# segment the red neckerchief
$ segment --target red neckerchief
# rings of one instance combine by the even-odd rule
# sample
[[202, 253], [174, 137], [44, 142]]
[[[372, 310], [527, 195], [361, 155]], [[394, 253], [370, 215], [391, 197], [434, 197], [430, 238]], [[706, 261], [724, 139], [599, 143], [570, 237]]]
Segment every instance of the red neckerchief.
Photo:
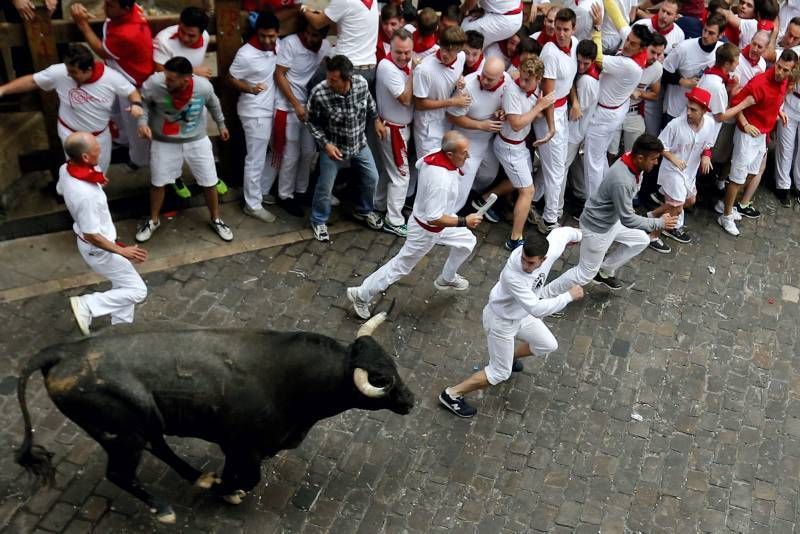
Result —
[[600, 69], [597, 65], [597, 64], [593, 62], [584, 74], [588, 75], [593, 78], [597, 80], [599, 80], [600, 73]]
[[303, 46], [307, 49], [316, 53], [318, 53], [322, 45], [322, 40], [315, 47], [311, 47], [306, 41], [304, 37], [304, 31], [297, 34], [299, 40]]
[[454, 69], [453, 65], [454, 65], [457, 60], [457, 56], [450, 64], [445, 64], [441, 56], [441, 49], [440, 49], [436, 51], [436, 56], [440, 63], [442, 65], [450, 69]]
[[[269, 51], [274, 51], [274, 49], [269, 49], [262, 45], [258, 38], [257, 34], [253, 34], [247, 43], [259, 50], [264, 52]], [[302, 37], [301, 40], [302, 43]]]
[[730, 73], [727, 73], [718, 67], [717, 66], [713, 66], [705, 69], [703, 74], [709, 74], [719, 76], [722, 80], [725, 85], [729, 85], [734, 81], [731, 77]]
[[482, 86], [481, 81], [482, 75], [480, 74], [476, 77], [478, 78], [479, 86], [482, 91], [493, 92], [494, 92], [498, 89], [503, 86], [505, 79], [503, 75], [500, 79], [495, 85], [487, 89], [484, 89], [483, 84]]
[[472, 66], [467, 65], [465, 60], [465, 63], [463, 73], [465, 75], [469, 74], [476, 71], [481, 64], [484, 58], [483, 53], [481, 53]]
[[521, 55], [518, 54], [512, 58], [511, 63], [514, 67], [519, 68], [521, 63]]
[[374, 0], [361, 0], [361, 1], [365, 6], [368, 10], [371, 10]]
[[755, 67], [759, 62], [761, 58], [760, 57], [753, 60], [750, 56], [751, 49], [749, 43], [748, 45], [744, 47], [741, 51], [741, 55], [746, 59], [751, 66]]
[[626, 152], [620, 159], [632, 174], [635, 176], [636, 182], [638, 185], [642, 172], [634, 165], [632, 157], [633, 157], [631, 152]]
[[761, 30], [766, 31], [771, 33], [774, 28], [774, 21], [768, 20], [763, 20], [759, 19], [757, 25], [757, 30]]
[[437, 35], [435, 34], [428, 36], [422, 36], [418, 30], [412, 34], [413, 48], [414, 53], [422, 53], [432, 48], [436, 44], [437, 40]]
[[647, 51], [642, 51], [635, 56], [631, 56], [631, 58], [640, 68], [645, 69], [647, 65]]
[[658, 24], [658, 15], [654, 14], [651, 18], [651, 25], [654, 31], [658, 33], [663, 36], [667, 35], [672, 31], [674, 27], [674, 23], [671, 23], [666, 29], [661, 29]]
[[446, 170], [453, 171], [457, 170], [459, 174], [463, 175], [463, 171], [454, 165], [442, 150], [425, 156], [423, 160], [426, 164], [434, 166], [438, 166], [446, 169]]
[[411, 74], [410, 62], [406, 67], [403, 67], [397, 64], [394, 60], [391, 55], [387, 55], [382, 59], [388, 61], [394, 65], [397, 68], [407, 75]]
[[555, 35], [549, 36], [547, 36], [544, 30], [542, 30], [539, 35], [536, 39], [542, 47], [548, 42], [554, 42], [555, 44]]
[[85, 164], [81, 162], [68, 161], [66, 169], [70, 176], [82, 181], [101, 185], [106, 185], [108, 181], [103, 172], [96, 169], [95, 166]]
[[515, 82], [520, 89], [525, 93], [528, 98], [536, 92], [536, 89], [535, 89], [531, 91], [525, 91], [520, 84], [520, 78], [517, 78], [517, 80]]
[[90, 77], [86, 81], [81, 84], [77, 84], [80, 86], [81, 85], [91, 84], [97, 81], [101, 78], [104, 73], [104, 69], [105, 65], [99, 61], [95, 61], [92, 69], [92, 73]]
[[172, 99], [173, 105], [176, 110], [180, 110], [188, 103], [191, 98], [193, 91], [193, 78], [190, 76], [189, 81], [184, 89], [176, 92], [171, 92], [169, 93]]
[[[187, 46], [182, 42], [181, 43], [182, 46], [193, 49], [199, 49], [203, 47], [204, 43], [202, 32], [199, 38], [193, 45]], [[177, 30], [169, 39], [179, 39], [179, 33]]]

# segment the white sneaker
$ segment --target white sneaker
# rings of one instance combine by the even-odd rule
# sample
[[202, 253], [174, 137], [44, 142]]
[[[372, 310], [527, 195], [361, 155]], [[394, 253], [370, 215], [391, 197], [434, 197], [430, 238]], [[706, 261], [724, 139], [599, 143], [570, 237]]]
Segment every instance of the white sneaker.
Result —
[[90, 331], [89, 327], [92, 320], [92, 316], [88, 308], [77, 295], [69, 298], [71, 309], [77, 324], [81, 332], [85, 336], [90, 336]]
[[229, 242], [233, 240], [233, 235], [232, 231], [229, 226], [225, 224], [222, 220], [218, 218], [218, 219], [208, 222], [212, 228], [223, 241]]
[[249, 207], [246, 204], [243, 208], [243, 212], [247, 215], [254, 218], [266, 223], [270, 223], [276, 221], [276, 216], [267, 210], [261, 207], [254, 209]]
[[314, 234], [314, 238], [321, 242], [326, 242], [330, 241], [330, 239], [326, 224], [314, 224], [313, 221], [311, 225]]
[[[714, 207], [715, 212], [721, 215], [725, 214], [724, 213], [724, 202], [721, 200], [719, 200]], [[732, 210], [732, 216], [734, 221], [740, 221], [742, 218], [741, 214], [737, 210], [735, 204]]]
[[383, 227], [383, 220], [379, 214], [375, 211], [371, 211], [365, 215], [360, 214], [356, 212], [353, 212], [353, 217], [357, 220], [365, 222], [367, 226], [374, 230], [381, 230]]
[[140, 243], [148, 241], [152, 236], [152, 235], [160, 226], [160, 222], [154, 222], [148, 219], [144, 222], [137, 228], [137, 232], [135, 236], [135, 240]]
[[469, 288], [469, 281], [460, 275], [456, 274], [455, 280], [451, 281], [445, 281], [441, 275], [434, 281], [434, 285], [436, 289], [446, 291], [446, 290], [465, 291]]
[[354, 287], [349, 287], [346, 291], [347, 298], [351, 303], [357, 315], [361, 318], [366, 320], [371, 317], [371, 313], [368, 302], [362, 299], [358, 295], [358, 288]]
[[340, 200], [335, 196], [331, 194], [330, 201], [330, 205], [333, 207], [335, 207], [340, 205]]
[[717, 221], [724, 230], [731, 235], [735, 236], [739, 236], [740, 232], [737, 227], [734, 220], [733, 216], [728, 216], [722, 215], [718, 217]]
[[723, 191], [725, 190], [726, 184], [725, 180], [716, 180], [716, 186], [718, 190]]

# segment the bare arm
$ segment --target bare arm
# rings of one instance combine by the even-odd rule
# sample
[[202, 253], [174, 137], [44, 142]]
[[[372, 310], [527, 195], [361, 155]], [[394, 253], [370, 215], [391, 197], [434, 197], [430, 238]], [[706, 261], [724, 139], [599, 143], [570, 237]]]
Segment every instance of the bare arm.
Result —
[[450, 98], [440, 100], [428, 98], [414, 97], [415, 110], [433, 110], [451, 107], [467, 105], [469, 102], [464, 100], [464, 95], [457, 95]]
[[[553, 79], [543, 78], [540, 84], [540, 88], [541, 94], [546, 95], [553, 93], [555, 88], [555, 80]], [[554, 108], [551, 104], [545, 111], [545, 116], [549, 132], [555, 133], [555, 129]]]
[[741, 112], [755, 104], [755, 99], [751, 96], [747, 96], [744, 100], [735, 106], [729, 108], [724, 112], [715, 114], [715, 118], [719, 121], [725, 121], [738, 116], [740, 112]]
[[0, 86], [0, 98], [7, 95], [15, 94], [33, 91], [39, 89], [34, 80], [33, 75], [27, 75], [16, 79], [4, 85]]
[[538, 100], [536, 104], [527, 112], [522, 114], [508, 114], [505, 116], [514, 131], [520, 131], [530, 124], [540, 116], [544, 110], [551, 106], [555, 99], [554, 93], [550, 93]]
[[405, 106], [410, 106], [413, 101], [413, 77], [409, 76], [406, 81], [406, 84], [404, 90], [397, 98], [399, 103]]
[[121, 246], [116, 243], [109, 240], [100, 234], [83, 234], [83, 238], [92, 245], [96, 247], [112, 253], [118, 254], [136, 263], [140, 263], [146, 260], [148, 255], [146, 250], [135, 245], [131, 246]]
[[489, 120], [479, 120], [473, 119], [467, 116], [455, 116], [448, 113], [447, 118], [450, 123], [461, 128], [475, 130], [491, 132], [498, 132], [502, 126], [502, 121], [487, 119]]
[[[458, 227], [459, 217], [455, 215], [443, 215], [439, 218], [434, 220], [428, 221], [429, 224], [442, 227]], [[466, 226], [470, 228], [476, 228], [482, 221], [484, 217], [476, 213], [471, 214], [466, 216]]]
[[661, 87], [660, 81], [657, 81], [651, 85], [648, 90], [641, 92], [639, 96], [642, 100], [653, 101], [657, 100], [660, 93]]
[[100, 38], [95, 33], [92, 29], [89, 23], [89, 11], [80, 3], [75, 3], [70, 6], [70, 10], [73, 20], [77, 25], [79, 30], [83, 35], [87, 43], [95, 54], [104, 59], [113, 59], [105, 49]]
[[304, 15], [311, 26], [318, 30], [334, 24], [332, 20], [328, 18], [323, 11], [312, 10], [307, 8], [305, 6], [301, 6], [301, 11]]

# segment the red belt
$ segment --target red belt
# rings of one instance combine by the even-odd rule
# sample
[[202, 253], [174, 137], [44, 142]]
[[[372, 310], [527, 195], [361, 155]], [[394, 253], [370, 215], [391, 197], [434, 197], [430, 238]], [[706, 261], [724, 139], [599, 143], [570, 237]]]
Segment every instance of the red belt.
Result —
[[567, 103], [568, 97], [565, 96], [556, 100], [553, 105], [554, 105], [554, 108], [559, 108], [563, 106]]
[[520, 140], [512, 140], [507, 138], [502, 135], [498, 134], [500, 138], [507, 143], [514, 145], [518, 145], [524, 142], [525, 141], [524, 139]]
[[502, 14], [504, 15], [515, 15], [523, 12], [523, 5], [524, 4], [520, 3], [519, 7], [509, 11], [508, 11]]
[[434, 233], [438, 233], [444, 230], [444, 227], [439, 226], [435, 226], [429, 225], [421, 221], [416, 217], [414, 217], [414, 219], [420, 227], [427, 231]]
[[389, 132], [391, 148], [394, 162], [402, 177], [406, 174], [402, 169], [405, 165], [407, 147], [400, 131], [408, 126], [394, 123], [382, 119]]
[[598, 106], [603, 108], [613, 110], [618, 109], [625, 103], [615, 106], [609, 106], [598, 102]]
[[[75, 129], [70, 126], [60, 117], [58, 117], [58, 122], [67, 129], [71, 131], [72, 132], [76, 132], [79, 131]], [[109, 126], [107, 124], [106, 127], [98, 131], [94, 132], [90, 132], [92, 135], [96, 137], [106, 130]]]

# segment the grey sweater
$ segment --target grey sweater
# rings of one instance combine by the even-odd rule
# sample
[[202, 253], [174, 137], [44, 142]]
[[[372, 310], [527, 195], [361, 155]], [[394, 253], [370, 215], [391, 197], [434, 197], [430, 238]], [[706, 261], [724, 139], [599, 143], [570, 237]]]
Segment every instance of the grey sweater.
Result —
[[175, 143], [184, 143], [198, 140], [207, 136], [207, 129], [205, 108], [207, 108], [220, 129], [225, 127], [224, 118], [219, 100], [215, 94], [211, 83], [205, 78], [193, 75], [193, 91], [189, 101], [179, 110], [175, 109], [172, 98], [166, 87], [164, 72], [159, 72], [150, 76], [144, 83], [141, 89], [144, 106], [144, 115], [138, 119], [139, 126], [149, 125], [154, 139], [162, 142]]
[[596, 192], [587, 200], [580, 219], [581, 228], [598, 233], [605, 233], [619, 221], [628, 228], [638, 229], [648, 232], [663, 228], [663, 223], [661, 219], [642, 217], [635, 213], [632, 204], [632, 199], [637, 193], [636, 177], [620, 158], [609, 168]]

